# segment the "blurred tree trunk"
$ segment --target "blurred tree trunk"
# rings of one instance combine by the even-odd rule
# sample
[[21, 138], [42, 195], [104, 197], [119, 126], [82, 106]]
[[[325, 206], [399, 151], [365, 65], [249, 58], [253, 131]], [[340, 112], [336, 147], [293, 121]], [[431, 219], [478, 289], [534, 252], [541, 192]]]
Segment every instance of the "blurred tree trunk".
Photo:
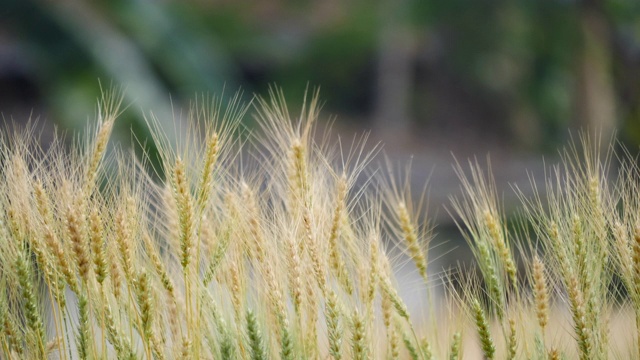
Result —
[[[630, 141], [630, 145], [640, 145], [640, 44], [638, 36], [627, 30], [622, 31], [618, 30], [612, 37], [612, 41], [613, 53], [612, 57], [614, 73], [614, 81], [616, 85], [617, 95], [617, 99], [620, 134], [619, 138], [624, 141]], [[630, 25], [640, 29], [640, 17], [636, 17]]]
[[412, 69], [413, 55], [413, 44], [412, 33], [407, 26], [406, 15], [409, 5], [407, 0], [379, 0], [379, 15], [381, 24], [379, 38], [378, 61], [376, 78], [376, 93], [374, 109], [374, 128], [381, 133], [402, 139], [408, 137], [411, 123], [409, 106], [413, 83]]
[[616, 102], [611, 65], [612, 46], [611, 41], [611, 31], [604, 12], [602, 0], [587, 0], [582, 2], [579, 11], [582, 41], [581, 48], [578, 53], [577, 66], [577, 83], [575, 109], [575, 124], [579, 128], [586, 129], [601, 136], [605, 143], [614, 132], [617, 124], [616, 111]]

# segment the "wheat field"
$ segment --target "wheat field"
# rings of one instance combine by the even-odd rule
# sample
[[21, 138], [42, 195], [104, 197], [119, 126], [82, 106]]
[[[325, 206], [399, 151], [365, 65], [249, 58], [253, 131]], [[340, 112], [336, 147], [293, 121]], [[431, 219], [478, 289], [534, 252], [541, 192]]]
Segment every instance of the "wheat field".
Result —
[[[416, 199], [407, 181], [390, 166], [374, 166], [362, 139], [344, 144], [327, 142], [315, 125], [319, 115], [317, 91], [308, 96], [299, 114], [290, 114], [281, 91], [273, 89], [267, 97], [256, 97], [251, 104], [242, 104], [239, 96], [196, 102], [189, 114], [189, 129], [178, 144], [172, 144], [151, 115], [148, 120], [160, 159], [107, 147], [113, 126], [122, 110], [121, 91], [107, 91], [100, 100], [97, 119], [85, 136], [70, 145], [60, 136], [43, 149], [32, 128], [3, 134], [0, 143], [0, 359], [8, 359], [514, 359], [623, 359], [640, 357], [640, 176], [635, 157], [619, 146], [585, 133], [562, 150], [562, 161], [550, 167], [543, 184], [535, 184], [533, 197], [520, 192], [521, 210], [515, 222], [506, 216], [500, 202], [490, 170], [474, 161], [456, 167], [463, 195], [451, 199], [449, 210], [477, 259], [477, 270], [431, 272], [429, 250], [434, 228], [423, 200]], [[402, 299], [397, 269], [409, 261], [425, 294], [421, 299]], [[434, 275], [443, 278], [446, 290], [439, 301], [430, 289]], [[254, 116], [259, 128], [251, 133], [241, 127], [242, 118]], [[407, 300], [425, 305], [421, 312], [409, 311]]]

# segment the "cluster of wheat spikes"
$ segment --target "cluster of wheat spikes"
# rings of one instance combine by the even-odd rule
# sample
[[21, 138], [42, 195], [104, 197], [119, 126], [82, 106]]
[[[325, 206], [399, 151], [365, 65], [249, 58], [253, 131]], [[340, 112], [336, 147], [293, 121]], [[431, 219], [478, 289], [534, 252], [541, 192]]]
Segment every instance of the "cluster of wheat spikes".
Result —
[[[112, 91], [102, 97], [97, 125], [85, 140], [69, 150], [59, 138], [43, 150], [29, 131], [3, 136], [0, 142], [0, 337], [2, 359], [78, 358], [83, 359], [365, 359], [369, 358], [460, 359], [464, 357], [553, 359], [568, 358], [594, 359], [638, 357], [637, 329], [640, 324], [640, 172], [629, 155], [619, 158], [621, 173], [609, 180], [608, 157], [587, 139], [568, 149], [561, 165], [548, 177], [545, 192], [523, 198], [523, 226], [508, 227], [499, 205], [496, 184], [475, 162], [467, 172], [458, 167], [464, 195], [453, 201], [454, 214], [478, 261], [481, 281], [469, 280], [448, 292], [444, 305], [421, 316], [411, 313], [398, 291], [397, 268], [411, 261], [424, 289], [428, 289], [428, 255], [431, 225], [425, 218], [422, 202], [414, 203], [407, 183], [373, 170], [363, 185], [355, 186], [370, 157], [358, 140], [345, 155], [340, 146], [317, 140], [313, 125], [318, 115], [317, 92], [296, 118], [289, 113], [281, 93], [274, 90], [267, 99], [257, 98], [253, 106], [260, 130], [244, 138], [238, 124], [250, 107], [240, 104], [238, 97], [196, 104], [189, 114], [191, 125], [186, 141], [173, 147], [153, 120], [148, 121], [160, 151], [161, 171], [154, 171], [148, 162], [116, 151], [105, 157], [109, 136], [120, 110], [121, 96]], [[425, 294], [421, 302], [428, 306], [435, 301]]]

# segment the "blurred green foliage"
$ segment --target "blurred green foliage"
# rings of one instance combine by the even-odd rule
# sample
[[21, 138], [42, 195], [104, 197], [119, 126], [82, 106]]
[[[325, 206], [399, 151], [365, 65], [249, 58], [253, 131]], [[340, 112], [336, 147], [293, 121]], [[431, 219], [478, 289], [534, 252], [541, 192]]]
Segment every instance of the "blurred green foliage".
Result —
[[[97, 80], [124, 85], [131, 94], [126, 100], [134, 104], [126, 120], [142, 129], [144, 110], [153, 109], [159, 117], [173, 117], [175, 109], [198, 93], [220, 93], [224, 87], [228, 94], [242, 87], [248, 100], [253, 93], [264, 94], [271, 83], [283, 87], [292, 104], [301, 102], [305, 86], [320, 86], [328, 111], [348, 119], [361, 120], [374, 118], [381, 34], [391, 16], [397, 16], [395, 26], [402, 27], [410, 38], [411, 97], [409, 104], [413, 128], [428, 128], [451, 122], [455, 126], [467, 126], [480, 132], [488, 129], [517, 140], [529, 129], [536, 129], [539, 139], [529, 145], [538, 148], [554, 148], [576, 116], [577, 63], [584, 41], [581, 24], [587, 11], [604, 19], [610, 40], [611, 68], [618, 122], [626, 141], [640, 142], [640, 2], [633, 0], [457, 0], [444, 1], [400, 0], [398, 15], [384, 12], [386, 0], [345, 2], [330, 0], [323, 2], [282, 0], [270, 2], [232, 1], [151, 1], [5, 0], [1, 12], [0, 35], [10, 54], [21, 64], [21, 76], [38, 90], [34, 102], [43, 104], [50, 117], [67, 127], [83, 128], [87, 113], [92, 113], [99, 90]], [[456, 121], [443, 102], [465, 110]], [[517, 133], [522, 119], [530, 119], [530, 127]], [[123, 133], [132, 126], [123, 124]]]

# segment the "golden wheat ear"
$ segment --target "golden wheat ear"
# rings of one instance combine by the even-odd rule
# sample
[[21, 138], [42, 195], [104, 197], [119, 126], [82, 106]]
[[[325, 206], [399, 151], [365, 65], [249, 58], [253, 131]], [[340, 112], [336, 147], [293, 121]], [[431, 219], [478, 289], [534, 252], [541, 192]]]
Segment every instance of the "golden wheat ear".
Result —
[[509, 287], [518, 291], [517, 272], [513, 255], [510, 234], [507, 230], [502, 209], [498, 206], [497, 189], [491, 170], [490, 161], [488, 161], [488, 170], [484, 170], [477, 160], [469, 162], [469, 170], [465, 171], [461, 164], [457, 162], [454, 168], [462, 184], [461, 188], [463, 196], [451, 199], [455, 222], [466, 241], [469, 245], [478, 264], [490, 298], [489, 307], [491, 313], [495, 313], [501, 321], [504, 318]]
[[116, 119], [121, 115], [124, 110], [122, 104], [124, 97], [124, 90], [113, 88], [102, 92], [102, 96], [98, 102], [98, 120], [93, 134], [86, 135], [85, 154], [85, 163], [83, 192], [89, 197], [93, 193], [107, 147]]

